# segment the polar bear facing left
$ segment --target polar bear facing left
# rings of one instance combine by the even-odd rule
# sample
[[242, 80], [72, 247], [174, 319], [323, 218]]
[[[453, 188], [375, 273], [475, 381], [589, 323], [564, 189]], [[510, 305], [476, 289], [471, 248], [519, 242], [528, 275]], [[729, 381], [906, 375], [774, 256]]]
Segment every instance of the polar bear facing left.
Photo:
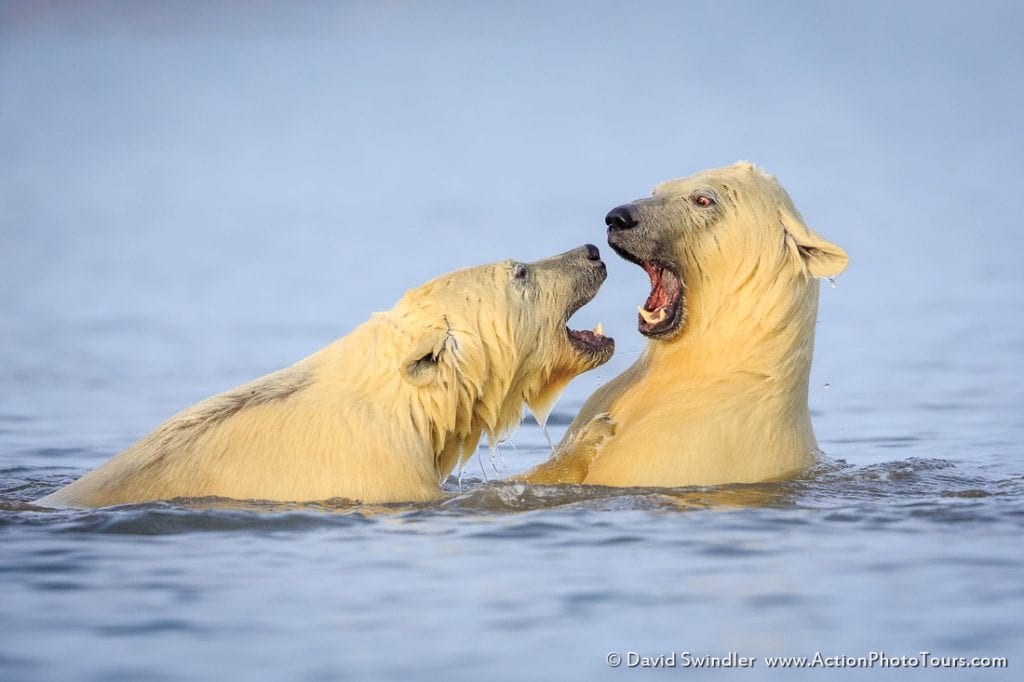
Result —
[[35, 503], [51, 507], [89, 507], [187, 497], [211, 496], [281, 501], [311, 501], [339, 497], [371, 503], [429, 500], [440, 496], [442, 479], [474, 452], [482, 436], [497, 439], [519, 422], [524, 404], [536, 413], [546, 413], [572, 377], [609, 361], [615, 342], [599, 332], [568, 329], [568, 317], [594, 297], [607, 275], [597, 247], [588, 245], [535, 263], [508, 261], [456, 271], [411, 290], [388, 312], [377, 313], [351, 333], [293, 365], [203, 401], [180, 412], [100, 467]]

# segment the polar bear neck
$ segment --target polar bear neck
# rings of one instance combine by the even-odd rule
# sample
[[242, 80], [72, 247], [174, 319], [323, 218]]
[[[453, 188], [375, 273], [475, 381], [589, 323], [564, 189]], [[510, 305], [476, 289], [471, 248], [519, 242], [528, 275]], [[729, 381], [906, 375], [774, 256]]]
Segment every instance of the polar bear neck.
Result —
[[[818, 448], [807, 403], [819, 285], [816, 279], [793, 283], [790, 305], [778, 305], [760, 311], [735, 307], [695, 307], [679, 335], [666, 341], [652, 341], [618, 391], [610, 411], [624, 423], [654, 415], [675, 425], [668, 431], [689, 445], [684, 465], [678, 455], [662, 464], [673, 471], [692, 466], [687, 482], [712, 483], [761, 480], [811, 464]], [[652, 405], [649, 391], [628, 391], [640, 378], [656, 387], [657, 401]], [[662, 450], [652, 445], [654, 452], [678, 452], [678, 445]], [[599, 477], [587, 482], [601, 483], [620, 479]], [[716, 453], [710, 460], [701, 453]], [[648, 480], [636, 479], [639, 486]]]
[[649, 347], [650, 361], [658, 364], [660, 370], [677, 372], [684, 381], [688, 377], [723, 377], [739, 374], [759, 377], [797, 389], [805, 395], [812, 359], [819, 290], [819, 281], [788, 271], [777, 271], [737, 278], [738, 285], [728, 282], [687, 282], [685, 324], [677, 336], [669, 340], [652, 342]]

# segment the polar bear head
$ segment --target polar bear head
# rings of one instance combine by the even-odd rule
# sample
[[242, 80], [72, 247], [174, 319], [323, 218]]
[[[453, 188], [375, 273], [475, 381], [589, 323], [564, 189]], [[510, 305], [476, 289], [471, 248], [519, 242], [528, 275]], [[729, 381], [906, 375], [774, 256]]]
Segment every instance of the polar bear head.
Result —
[[456, 424], [452, 428], [471, 439], [475, 432], [485, 431], [492, 440], [519, 421], [524, 402], [542, 422], [553, 403], [572, 377], [607, 362], [614, 352], [614, 339], [602, 335], [600, 325], [593, 331], [569, 329], [568, 319], [595, 296], [607, 273], [596, 246], [587, 245], [553, 257], [530, 263], [510, 260], [449, 273], [408, 292], [389, 315], [408, 341], [397, 371], [416, 392], [416, 403], [424, 405], [423, 416], [438, 424]]
[[622, 257], [641, 266], [651, 279], [651, 292], [644, 305], [639, 307], [639, 332], [652, 339], [663, 340], [675, 338], [697, 312], [705, 325], [712, 325], [726, 317], [723, 313], [745, 305], [752, 309], [741, 313], [756, 321], [758, 305], [765, 311], [790, 296], [789, 284], [801, 285], [814, 278], [834, 277], [844, 270], [848, 260], [845, 251], [806, 226], [784, 188], [773, 178], [747, 162], [737, 164], [658, 184], [651, 196], [616, 207], [606, 217], [609, 245]]

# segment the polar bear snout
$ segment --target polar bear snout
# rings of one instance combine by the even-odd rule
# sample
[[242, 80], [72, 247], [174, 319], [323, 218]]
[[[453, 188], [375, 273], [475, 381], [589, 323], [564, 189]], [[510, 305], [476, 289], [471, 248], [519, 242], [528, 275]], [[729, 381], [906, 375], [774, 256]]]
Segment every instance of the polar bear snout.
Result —
[[637, 226], [639, 222], [635, 208], [630, 203], [613, 208], [606, 216], [605, 221], [609, 233], [631, 229]]
[[567, 258], [571, 259], [581, 257], [591, 265], [596, 264], [602, 264], [600, 250], [596, 245], [588, 243], [558, 256], [554, 256], [551, 260], [558, 260], [563, 258]]
[[665, 229], [666, 221], [663, 203], [659, 200], [640, 199], [614, 208], [606, 215], [608, 245], [621, 257], [642, 267], [651, 279], [651, 291], [643, 306], [638, 306], [638, 330], [649, 339], [664, 339], [670, 337], [682, 326], [685, 319], [683, 269], [669, 238], [670, 231]]
[[620, 257], [639, 265], [651, 260], [675, 260], [675, 251], [665, 242], [663, 231], [660, 227], [664, 221], [659, 205], [652, 206], [650, 200], [639, 199], [613, 208], [606, 216], [605, 220], [607, 227], [607, 243]]
[[588, 243], [582, 247], [585, 258], [586, 258], [585, 265], [598, 271], [598, 286], [605, 281], [607, 274], [607, 270], [606, 265], [601, 258], [600, 250], [597, 246]]
[[588, 243], [558, 256], [538, 262], [534, 266], [550, 263], [556, 270], [562, 271], [566, 266], [571, 270], [577, 270], [577, 276], [583, 280], [575, 286], [594, 287], [594, 295], [607, 276], [607, 268], [601, 257], [600, 249], [595, 245]]

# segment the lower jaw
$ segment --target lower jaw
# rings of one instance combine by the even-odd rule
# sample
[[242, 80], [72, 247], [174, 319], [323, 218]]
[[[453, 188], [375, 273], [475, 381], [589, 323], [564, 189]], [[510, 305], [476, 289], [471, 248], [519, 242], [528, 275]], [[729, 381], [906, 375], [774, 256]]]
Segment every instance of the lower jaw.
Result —
[[577, 355], [581, 358], [582, 362], [589, 369], [603, 364], [609, 360], [614, 353], [614, 343], [597, 348], [575, 348]]
[[667, 324], [660, 324], [652, 326], [646, 324], [642, 316], [638, 321], [638, 331], [643, 335], [649, 338], [655, 339], [662, 338], [675, 334], [682, 325], [680, 310], [681, 305], [676, 305], [669, 313], [669, 318], [670, 322]]

